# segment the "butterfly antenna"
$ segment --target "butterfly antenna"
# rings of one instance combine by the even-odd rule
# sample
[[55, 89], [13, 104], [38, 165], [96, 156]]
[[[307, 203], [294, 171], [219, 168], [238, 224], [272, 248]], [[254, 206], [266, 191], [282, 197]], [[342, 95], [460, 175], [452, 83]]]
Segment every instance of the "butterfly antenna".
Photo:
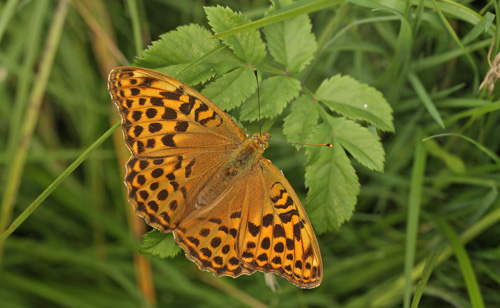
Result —
[[274, 142], [287, 144], [296, 145], [313, 146], [324, 146], [332, 148], [333, 146], [332, 144], [328, 143], [320, 144], [302, 143], [298, 143], [288, 142], [277, 140], [269, 140], [270, 142]]
[[258, 102], [258, 106], [259, 130], [260, 135], [262, 136], [261, 122], [260, 107], [260, 93], [258, 77], [257, 70], [256, 68], [253, 69], [256, 80], [257, 86]]

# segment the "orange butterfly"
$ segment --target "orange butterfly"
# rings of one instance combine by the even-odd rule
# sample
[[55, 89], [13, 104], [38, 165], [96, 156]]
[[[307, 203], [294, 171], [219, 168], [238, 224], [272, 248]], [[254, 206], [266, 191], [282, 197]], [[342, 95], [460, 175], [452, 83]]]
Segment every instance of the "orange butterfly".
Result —
[[203, 270], [207, 270], [218, 276], [225, 275], [236, 277], [242, 274], [251, 274], [258, 270], [264, 272], [272, 272], [282, 276], [301, 288], [312, 288], [318, 286], [322, 279], [322, 262], [319, 247], [312, 227], [298, 197], [282, 173], [261, 155], [267, 147], [270, 135], [266, 132], [248, 137], [226, 113], [200, 93], [183, 83], [171, 77], [151, 70], [135, 67], [119, 67], [112, 70], [109, 75], [108, 88], [114, 102], [118, 107], [122, 120], [122, 127], [125, 141], [133, 155], [127, 163], [125, 183], [128, 188], [128, 197], [138, 213], [152, 226], [163, 232], [173, 232], [177, 244], [185, 250], [186, 256], [192, 260]]

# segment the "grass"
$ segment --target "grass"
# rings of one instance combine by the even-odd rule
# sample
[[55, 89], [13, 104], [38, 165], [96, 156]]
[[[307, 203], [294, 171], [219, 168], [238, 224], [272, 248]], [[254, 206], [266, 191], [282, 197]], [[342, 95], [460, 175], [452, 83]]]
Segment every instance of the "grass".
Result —
[[[483, 7], [473, 2], [356, 0], [348, 3], [337, 1], [299, 1], [299, 12], [286, 10], [273, 19], [264, 15], [270, 4], [266, 1], [55, 1], [44, 0], [27, 2], [10, 0], [0, 5], [0, 198], [0, 299], [10, 307], [90, 307], [239, 306], [262, 307], [500, 307], [500, 204], [499, 200], [500, 92], [478, 88], [489, 70], [488, 52], [491, 47], [491, 62], [499, 50], [498, 4], [492, 0]], [[305, 92], [313, 93], [324, 80], [340, 73], [379, 89], [393, 108], [395, 132], [378, 132], [386, 153], [384, 173], [375, 172], [350, 157], [362, 186], [352, 218], [337, 230], [317, 235], [324, 264], [324, 282], [314, 290], [302, 290], [279, 278], [280, 292], [273, 292], [267, 287], [262, 273], [236, 278], [218, 278], [199, 270], [181, 254], [169, 260], [138, 253], [143, 226], [126, 200], [123, 182], [124, 164], [129, 155], [116, 125], [119, 119], [106, 88], [107, 73], [115, 66], [131, 64], [141, 51], [162, 34], [193, 22], [208, 28], [203, 6], [227, 5], [254, 20], [245, 30], [306, 14], [310, 17], [318, 48], [312, 60], [299, 75]], [[293, 146], [274, 143], [264, 154], [282, 169], [304, 204], [306, 200], [305, 175], [305, 150], [295, 151]], [[264, 121], [275, 139], [284, 140], [282, 116]], [[257, 132], [257, 122], [242, 122], [249, 132]], [[267, 58], [267, 74], [281, 67]], [[231, 112], [238, 119], [238, 109]]]

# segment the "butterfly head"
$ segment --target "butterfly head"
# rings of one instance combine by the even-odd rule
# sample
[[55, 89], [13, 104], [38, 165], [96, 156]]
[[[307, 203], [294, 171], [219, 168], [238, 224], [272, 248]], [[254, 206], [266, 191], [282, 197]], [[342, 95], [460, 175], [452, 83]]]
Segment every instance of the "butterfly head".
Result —
[[268, 145], [268, 141], [270, 138], [271, 137], [269, 133], [267, 132], [263, 132], [262, 134], [258, 133], [255, 133], [252, 137], [252, 138], [257, 145], [262, 151], [262, 152], [267, 149]]

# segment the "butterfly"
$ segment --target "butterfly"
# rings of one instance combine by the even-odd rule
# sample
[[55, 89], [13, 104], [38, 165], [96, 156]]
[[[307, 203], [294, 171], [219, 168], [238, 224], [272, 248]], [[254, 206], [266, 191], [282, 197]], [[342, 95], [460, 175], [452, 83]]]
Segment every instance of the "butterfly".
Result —
[[261, 155], [268, 146], [269, 132], [257, 133], [249, 138], [227, 114], [215, 104], [191, 87], [167, 75], [147, 69], [136, 67], [117, 67], [109, 73], [108, 90], [121, 115], [124, 139], [132, 154], [126, 165], [125, 183], [128, 189], [128, 199], [135, 207], [137, 214], [145, 219], [148, 224], [164, 233], [173, 232], [176, 243], [184, 249], [187, 258], [195, 262], [201, 270], [209, 271], [218, 276], [225, 275], [234, 277], [259, 271], [278, 274], [301, 288], [312, 288], [318, 286], [322, 279], [322, 261], [316, 237], [302, 204], [291, 186], [282, 173], [267, 159]]

